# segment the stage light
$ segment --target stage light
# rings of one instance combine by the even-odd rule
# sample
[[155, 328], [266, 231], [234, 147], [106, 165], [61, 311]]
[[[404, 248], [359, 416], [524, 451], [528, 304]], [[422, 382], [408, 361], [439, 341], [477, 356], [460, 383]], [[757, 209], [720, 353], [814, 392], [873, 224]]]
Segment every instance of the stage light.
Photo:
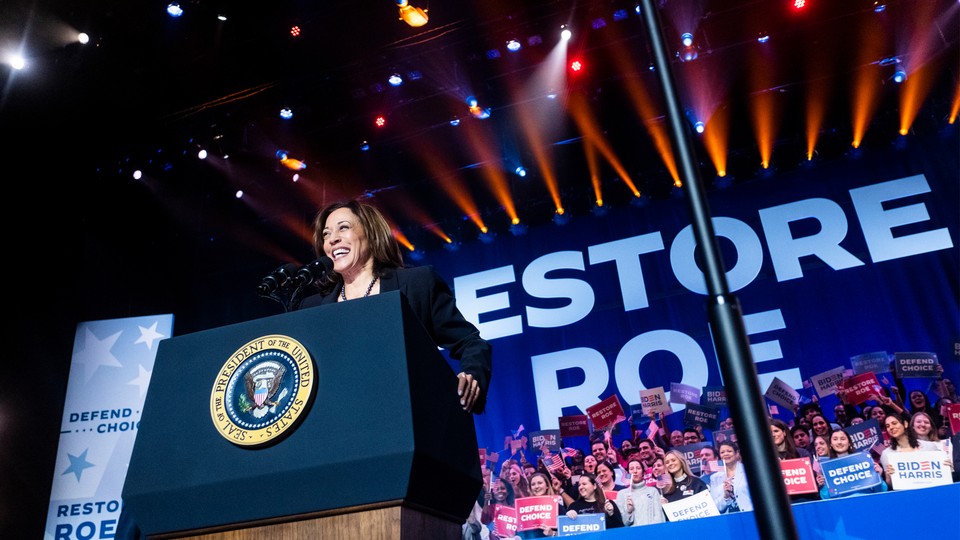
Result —
[[133, 172], [132, 177], [136, 180], [140, 180], [142, 177], [142, 171], [138, 169]]
[[370, 150], [370, 146], [368, 142], [367, 141], [363, 141], [360, 146], [360, 150], [365, 152]]
[[522, 166], [518, 166], [515, 170], [515, 174], [520, 177], [524, 177], [528, 174], [527, 173], [526, 169]]
[[174, 2], [169, 4], [168, 4], [166, 8], [166, 12], [172, 17], [177, 18], [183, 15], [183, 11], [178, 3]]
[[703, 121], [696, 121], [694, 124], [694, 128], [697, 133], [701, 134], [703, 133], [705, 129], [705, 125]]
[[681, 35], [681, 41], [683, 46], [686, 47], [690, 47], [693, 43], [693, 37], [692, 33], [686, 32]]
[[454, 117], [449, 121], [450, 125], [455, 127], [460, 125], [460, 119], [456, 117]]
[[424, 259], [425, 255], [425, 254], [422, 250], [414, 249], [415, 250], [411, 250], [410, 255], [411, 260], [416, 261], [420, 261]]
[[410, 5], [407, 0], [395, 0], [399, 9], [399, 18], [412, 27], [420, 27], [428, 23], [428, 19], [427, 10], [415, 7]]
[[17, 70], [23, 70], [26, 66], [26, 59], [21, 55], [12, 53], [7, 55], [4, 62], [11, 66], [12, 69]]
[[793, 6], [796, 10], [800, 10], [806, 7], [806, 0], [793, 0]]
[[757, 41], [760, 43], [766, 43], [768, 42], [770, 38], [769, 34], [763, 32], [758, 36]]
[[563, 208], [558, 208], [555, 212], [552, 219], [556, 226], [562, 226], [570, 223], [571, 217], [569, 214], [565, 212]]
[[80, 32], [77, 37], [78, 42], [82, 44], [88, 44], [90, 39], [89, 35], [83, 32]]
[[570, 29], [565, 25], [561, 25], [561, 31], [560, 35], [561, 39], [565, 41], [569, 41], [572, 37], [572, 33]]
[[461, 243], [453, 240], [449, 238], [443, 245], [444, 249], [451, 252], [455, 252], [459, 250]]
[[287, 120], [293, 117], [293, 113], [291, 109], [286, 107], [282, 108], [279, 114], [282, 119]]
[[235, 198], [238, 199], [242, 199], [244, 195], [244, 194], [243, 190], [237, 190], [235, 193]]
[[227, 21], [227, 17], [226, 15], [222, 13], [217, 15], [217, 19], [222, 22], [223, 22]]
[[495, 239], [495, 233], [488, 231], [486, 232], [482, 232], [478, 235], [478, 239], [485, 244], [489, 244], [493, 243]]
[[292, 180], [295, 184], [296, 183], [299, 181], [300, 177], [301, 176], [297, 173], [294, 173], [292, 176]]
[[874, 12], [879, 13], [885, 11], [886, 7], [886, 6], [885, 2], [879, 1], [875, 2], [874, 3]]
[[377, 116], [374, 122], [376, 127], [381, 128], [383, 128], [386, 124], [386, 120], [384, 116]]
[[597, 217], [601, 217], [607, 215], [609, 211], [609, 206], [604, 205], [602, 201], [598, 201], [591, 207], [591, 213]]
[[204, 160], [208, 157], [208, 153], [206, 149], [200, 149], [197, 155], [198, 159], [203, 160]]
[[393, 73], [388, 79], [389, 84], [395, 87], [400, 86], [403, 82], [403, 78], [397, 73]]
[[291, 27], [290, 32], [291, 36], [295, 37], [299, 37], [301, 33], [301, 31], [300, 27], [295, 25]]
[[612, 17], [614, 21], [620, 21], [625, 19], [629, 16], [627, 11], [623, 9], [619, 9], [614, 12]]
[[606, 23], [605, 19], [601, 18], [597, 18], [592, 21], [591, 24], [592, 29], [597, 30], [605, 27]]
[[893, 79], [895, 83], [901, 83], [907, 79], [907, 75], [905, 71], [901, 67], [894, 72]]
[[507, 41], [506, 46], [507, 50], [511, 52], [515, 52], [519, 51], [522, 47], [521, 43], [515, 39], [510, 39], [512, 40]]
[[583, 69], [583, 65], [581, 61], [579, 60], [573, 60], [570, 65], [570, 69], [574, 72], [579, 72]]
[[422, 79], [423, 75], [422, 74], [419, 70], [412, 70], [407, 73], [408, 80], [414, 81]]
[[500, 58], [501, 55], [499, 50], [497, 49], [491, 49], [486, 52], [486, 55], [487, 59], [495, 59]]

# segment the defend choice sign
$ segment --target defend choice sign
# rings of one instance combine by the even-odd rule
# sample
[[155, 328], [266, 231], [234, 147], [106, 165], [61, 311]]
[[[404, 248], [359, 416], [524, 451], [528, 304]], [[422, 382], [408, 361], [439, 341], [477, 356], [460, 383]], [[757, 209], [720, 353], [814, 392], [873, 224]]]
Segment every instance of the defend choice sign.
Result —
[[782, 476], [789, 495], [797, 494], [812, 493], [819, 491], [814, 478], [812, 468], [809, 458], [798, 458], [795, 459], [780, 460]]
[[546, 525], [552, 528], [556, 528], [558, 512], [558, 505], [557, 498], [552, 496], [540, 496], [538, 497], [526, 497], [516, 499], [515, 506], [519, 523], [518, 530], [523, 531], [535, 529], [539, 529], [541, 525]]
[[854, 453], [847, 456], [828, 460], [820, 461], [821, 468], [830, 496], [833, 497], [876, 486], [882, 481], [874, 468], [874, 461], [868, 454]]
[[937, 368], [939, 366], [936, 353], [930, 352], [898, 352], [894, 354], [894, 363], [896, 372], [899, 378], [935, 378], [939, 376]]
[[558, 521], [558, 536], [569, 536], [586, 533], [603, 531], [606, 530], [605, 521], [605, 514], [601, 513], [595, 514], [584, 514], [580, 513], [576, 519], [572, 519], [565, 515], [559, 516]]
[[678, 521], [716, 516], [720, 515], [717, 507], [710, 494], [710, 490], [705, 490], [698, 493], [674, 502], [666, 503], [663, 505], [663, 509], [669, 521]]

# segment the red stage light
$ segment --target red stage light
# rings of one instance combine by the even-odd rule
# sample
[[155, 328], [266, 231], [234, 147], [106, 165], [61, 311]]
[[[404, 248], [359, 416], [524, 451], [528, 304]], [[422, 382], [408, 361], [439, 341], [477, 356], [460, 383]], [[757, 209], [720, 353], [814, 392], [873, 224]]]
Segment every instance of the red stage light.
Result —
[[570, 65], [570, 69], [575, 72], [579, 72], [583, 69], [583, 65], [581, 61], [579, 60], [573, 60]]
[[292, 26], [290, 30], [290, 34], [295, 37], [299, 36], [301, 31], [299, 26], [294, 25], [296, 26]]
[[802, 9], [806, 7], [806, 1], [804, 0], [793, 0], [793, 7], [798, 10]]
[[377, 116], [375, 120], [375, 125], [380, 128], [384, 127], [386, 123], [386, 120], [384, 116]]

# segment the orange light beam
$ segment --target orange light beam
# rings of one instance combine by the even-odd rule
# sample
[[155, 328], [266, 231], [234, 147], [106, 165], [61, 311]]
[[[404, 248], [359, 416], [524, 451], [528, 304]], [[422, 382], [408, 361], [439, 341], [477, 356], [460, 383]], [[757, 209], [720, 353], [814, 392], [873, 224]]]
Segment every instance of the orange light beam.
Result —
[[509, 189], [509, 185], [505, 174], [499, 166], [500, 161], [497, 156], [490, 141], [491, 137], [484, 123], [472, 123], [465, 131], [470, 147], [480, 159], [481, 164], [480, 168], [494, 197], [499, 201], [513, 224], [519, 223], [519, 218]]
[[411, 252], [415, 250], [415, 247], [409, 240], [400, 230], [396, 228], [391, 228], [393, 236], [397, 239], [397, 241]]
[[900, 100], [900, 126], [899, 133], [907, 136], [923, 102], [931, 90], [938, 66], [938, 62], [930, 62], [908, 76], [906, 80], [901, 83]]
[[613, 57], [620, 71], [626, 74], [623, 80], [632, 104], [636, 113], [644, 125], [653, 142], [656, 149], [673, 180], [676, 187], [681, 185], [680, 179], [668, 133], [664, 124], [656, 120], [664, 115], [655, 106], [653, 101], [636, 74], [635, 63], [628, 55], [626, 48], [614, 48]]
[[958, 84], [956, 92], [953, 101], [948, 119], [948, 123], [952, 125], [955, 123], [957, 118], [960, 113], [960, 84]]
[[772, 63], [761, 55], [761, 48], [755, 48], [750, 63], [749, 71], [753, 91], [749, 97], [752, 123], [761, 161], [761, 166], [765, 169], [769, 168], [772, 160], [773, 148], [779, 125], [779, 109], [776, 98], [777, 93], [774, 87], [774, 80], [772, 72]]
[[728, 139], [729, 127], [729, 110], [725, 107], [718, 107], [715, 111], [711, 118], [706, 121], [702, 138], [704, 146], [710, 158], [713, 163], [718, 176], [723, 177], [727, 174]]
[[859, 32], [858, 63], [860, 67], [855, 70], [851, 99], [853, 139], [851, 143], [854, 148], [859, 148], [862, 141], [879, 104], [881, 91], [881, 77], [874, 62], [883, 56], [883, 39], [884, 33], [875, 18], [871, 17], [864, 20]]
[[452, 172], [453, 168], [434, 147], [428, 140], [424, 139], [418, 145], [419, 152], [418, 157], [434, 178], [438, 179], [438, 184], [444, 192], [478, 228], [481, 232], [486, 233], [488, 229], [481, 217], [475, 202], [462, 180]]
[[581, 93], [575, 93], [570, 96], [568, 107], [570, 113], [585, 139], [605, 157], [635, 197], [639, 197], [640, 193], [622, 164], [613, 151], [603, 134], [595, 118], [592, 114], [586, 101]]
[[557, 210], [562, 210], [562, 205], [557, 178], [553, 168], [552, 162], [547, 150], [537, 122], [526, 104], [521, 103], [517, 107], [517, 115], [521, 130], [535, 159], [539, 171]]

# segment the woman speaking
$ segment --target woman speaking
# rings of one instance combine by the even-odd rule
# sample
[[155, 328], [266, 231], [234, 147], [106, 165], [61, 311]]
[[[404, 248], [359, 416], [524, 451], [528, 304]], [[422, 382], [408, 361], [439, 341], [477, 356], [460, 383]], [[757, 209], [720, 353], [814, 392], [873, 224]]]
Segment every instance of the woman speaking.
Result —
[[491, 372], [491, 345], [481, 337], [477, 328], [463, 317], [446, 282], [430, 266], [405, 268], [399, 245], [391, 234], [390, 226], [379, 210], [368, 204], [353, 200], [332, 204], [322, 209], [314, 221], [314, 248], [318, 256], [324, 255], [333, 261], [333, 271], [320, 276], [316, 283], [320, 292], [303, 300], [301, 308], [346, 301], [391, 291], [403, 292], [410, 307], [435, 343], [461, 363], [457, 391], [464, 411], [483, 413]]

